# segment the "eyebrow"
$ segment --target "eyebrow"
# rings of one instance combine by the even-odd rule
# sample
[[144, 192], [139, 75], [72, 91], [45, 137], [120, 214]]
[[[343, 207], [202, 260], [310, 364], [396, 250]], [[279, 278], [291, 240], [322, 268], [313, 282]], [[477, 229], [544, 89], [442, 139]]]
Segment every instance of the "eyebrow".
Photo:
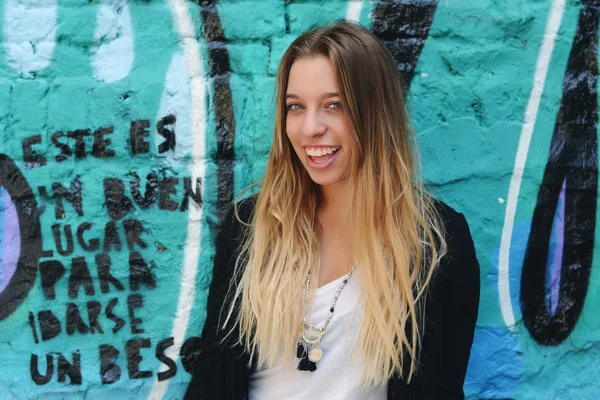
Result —
[[[325, 99], [334, 97], [338, 97], [340, 96], [338, 92], [327, 92], [320, 97], [323, 99]], [[286, 93], [285, 99], [299, 99], [299, 96], [295, 94], [291, 93], [287, 94]]]

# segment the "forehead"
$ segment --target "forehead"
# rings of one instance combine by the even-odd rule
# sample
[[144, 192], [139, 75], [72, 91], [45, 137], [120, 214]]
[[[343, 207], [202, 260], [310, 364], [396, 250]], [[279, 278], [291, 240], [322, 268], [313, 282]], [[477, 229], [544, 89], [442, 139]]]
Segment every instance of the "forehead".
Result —
[[293, 63], [289, 74], [287, 94], [294, 94], [301, 97], [304, 96], [318, 95], [329, 92], [338, 92], [338, 85], [336, 73], [330, 60], [323, 56], [315, 56], [308, 58], [300, 58]]

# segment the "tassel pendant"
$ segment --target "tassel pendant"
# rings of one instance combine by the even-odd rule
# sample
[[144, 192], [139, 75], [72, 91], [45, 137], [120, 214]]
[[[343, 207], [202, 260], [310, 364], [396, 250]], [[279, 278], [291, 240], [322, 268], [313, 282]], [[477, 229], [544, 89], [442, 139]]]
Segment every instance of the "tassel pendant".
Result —
[[298, 365], [297, 369], [301, 371], [305, 371], [314, 372], [317, 368], [315, 363], [311, 361], [306, 357], [302, 359], [301, 359]]
[[297, 369], [301, 371], [306, 371], [313, 372], [317, 369], [316, 362], [313, 362], [309, 355], [318, 349], [321, 355], [322, 351], [318, 348], [314, 348], [307, 352], [307, 351], [303, 343], [298, 343], [297, 352], [297, 356], [300, 360]]

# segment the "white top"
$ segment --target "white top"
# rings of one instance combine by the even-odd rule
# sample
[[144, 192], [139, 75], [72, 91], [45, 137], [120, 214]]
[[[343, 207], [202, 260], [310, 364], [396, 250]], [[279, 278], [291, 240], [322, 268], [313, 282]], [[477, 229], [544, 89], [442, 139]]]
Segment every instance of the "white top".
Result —
[[[323, 354], [322, 359], [316, 363], [317, 371], [297, 371], [298, 359], [292, 364], [282, 364], [253, 373], [250, 377], [250, 400], [286, 400], [303, 399], [354, 400], [382, 400], [386, 398], [386, 385], [366, 388], [357, 388], [361, 377], [361, 364], [354, 365], [353, 357], [350, 353], [352, 342], [358, 332], [362, 316], [362, 302], [359, 303], [361, 288], [360, 270], [357, 268], [339, 296], [328, 328], [320, 343]], [[317, 289], [315, 296], [313, 310], [309, 306], [306, 321], [314, 325], [322, 326], [328, 315], [332, 300], [344, 277], [342, 277]]]

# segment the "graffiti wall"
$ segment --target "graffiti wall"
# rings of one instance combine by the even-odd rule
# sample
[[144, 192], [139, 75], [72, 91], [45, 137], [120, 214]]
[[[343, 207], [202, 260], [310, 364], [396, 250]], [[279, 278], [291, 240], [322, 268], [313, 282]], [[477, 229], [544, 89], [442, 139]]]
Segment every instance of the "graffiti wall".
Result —
[[434, 194], [467, 215], [481, 264], [482, 291], [480, 313], [465, 388], [468, 399], [596, 399], [600, 389], [600, 336], [597, 214], [598, 202], [598, 101], [597, 97], [599, 1], [592, 0], [475, 0], [396, 0], [392, 1], [344, 0], [200, 0], [3, 0], [0, 11], [0, 399], [179, 399], [191, 378], [211, 275], [215, 232], [235, 194], [262, 176], [271, 141], [273, 83], [278, 61], [294, 37], [312, 26], [344, 18], [362, 22], [387, 44], [409, 89], [414, 124], [418, 133], [426, 180]]

